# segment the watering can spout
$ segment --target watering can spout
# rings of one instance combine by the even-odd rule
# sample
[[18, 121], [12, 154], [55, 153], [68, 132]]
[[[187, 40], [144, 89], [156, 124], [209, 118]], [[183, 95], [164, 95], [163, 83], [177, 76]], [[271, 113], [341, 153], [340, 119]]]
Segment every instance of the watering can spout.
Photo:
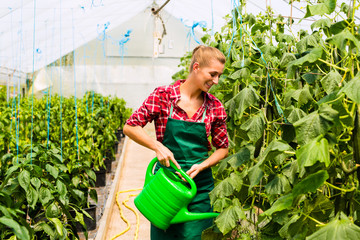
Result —
[[182, 208], [171, 221], [171, 224], [183, 223], [183, 222], [199, 220], [207, 219], [211, 218], [215, 218], [220, 214], [218, 213], [210, 212], [202, 213], [198, 213], [190, 212], [186, 209], [188, 208]]

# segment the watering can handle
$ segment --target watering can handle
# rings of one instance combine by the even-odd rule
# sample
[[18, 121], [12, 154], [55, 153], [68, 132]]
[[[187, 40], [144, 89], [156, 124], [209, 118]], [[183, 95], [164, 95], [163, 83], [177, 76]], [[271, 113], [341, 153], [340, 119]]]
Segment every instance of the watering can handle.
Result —
[[[171, 160], [170, 162], [170, 166], [182, 175], [185, 180], [190, 184], [191, 190], [191, 194], [195, 196], [197, 189], [196, 185], [193, 179], [189, 177], [189, 176], [184, 170], [180, 169], [179, 170]], [[155, 176], [153, 173], [153, 169], [154, 165], [158, 162], [158, 160], [156, 156], [148, 165], [146, 173], [144, 186], [146, 186], [149, 181]]]
[[184, 170], [180, 169], [179, 170], [171, 160], [170, 162], [170, 166], [178, 172], [179, 172], [184, 179], [189, 183], [191, 188], [190, 191], [192, 196], [195, 196], [197, 191], [197, 189], [196, 185], [194, 181]]
[[144, 187], [146, 186], [155, 175], [153, 173], [153, 168], [157, 161], [158, 161], [157, 157], [155, 157], [149, 164], [147, 168], [146, 174], [145, 177]]

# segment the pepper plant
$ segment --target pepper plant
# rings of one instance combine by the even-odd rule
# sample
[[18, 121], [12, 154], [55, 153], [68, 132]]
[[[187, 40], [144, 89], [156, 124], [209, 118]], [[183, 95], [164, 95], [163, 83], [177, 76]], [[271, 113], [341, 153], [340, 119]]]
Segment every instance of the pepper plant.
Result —
[[[103, 98], [110, 103], [103, 106], [94, 104], [93, 112], [89, 112], [83, 99], [67, 98], [54, 94], [39, 99], [30, 97], [24, 98], [14, 97], [8, 102], [0, 101], [0, 233], [1, 239], [12, 239], [16, 237], [20, 239], [77, 239], [76, 223], [81, 223], [86, 230], [83, 219], [84, 215], [90, 217], [84, 209], [89, 207], [89, 199], [97, 200], [97, 194], [94, 188], [96, 178], [94, 170], [104, 165], [103, 160], [106, 147], [113, 149], [116, 127], [121, 129], [123, 121], [116, 125], [110, 122], [115, 118], [115, 114], [110, 107], [112, 101], [118, 101], [117, 108], [125, 113], [116, 113], [116, 116], [125, 116], [129, 112], [123, 100], [97, 95], [99, 104]], [[100, 148], [100, 142], [105, 146]]]

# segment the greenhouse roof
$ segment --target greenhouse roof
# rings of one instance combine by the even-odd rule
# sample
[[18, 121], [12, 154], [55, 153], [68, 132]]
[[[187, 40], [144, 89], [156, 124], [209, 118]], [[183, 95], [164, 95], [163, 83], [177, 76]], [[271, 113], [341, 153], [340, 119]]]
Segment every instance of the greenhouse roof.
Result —
[[[145, 9], [153, 7], [157, 8], [163, 5], [166, 1], [140, 0], [58, 0], [14, 0], [10, 1], [1, 1], [0, 6], [0, 67], [4, 69], [15, 69], [22, 72], [29, 73], [36, 71], [60, 58], [66, 54], [96, 38], [101, 39], [102, 34], [120, 25]], [[224, 24], [224, 16], [230, 13], [235, 1], [231, 0], [183, 0], [179, 1], [171, 0], [165, 5], [164, 10], [175, 17], [184, 21], [184, 27], [190, 27], [197, 22], [205, 21], [209, 29], [213, 27], [214, 31], [219, 31]], [[275, 1], [265, 0], [259, 1], [247, 0], [246, 12], [251, 12], [255, 15], [261, 12], [265, 12], [266, 6], [270, 5], [274, 10], [275, 14], [294, 17], [299, 19], [304, 16], [305, 9], [301, 9], [305, 3], [298, 2], [291, 12], [288, 0], [279, 0]], [[314, 19], [307, 19], [311, 22], [303, 21], [297, 28], [308, 28]]]

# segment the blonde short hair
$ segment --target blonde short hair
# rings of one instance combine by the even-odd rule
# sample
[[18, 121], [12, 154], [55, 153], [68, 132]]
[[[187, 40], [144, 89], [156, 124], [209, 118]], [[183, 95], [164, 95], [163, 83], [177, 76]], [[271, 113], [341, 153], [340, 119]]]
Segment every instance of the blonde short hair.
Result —
[[221, 51], [216, 48], [208, 46], [200, 45], [193, 50], [190, 67], [189, 68], [190, 73], [192, 72], [193, 66], [195, 62], [198, 62], [200, 67], [209, 66], [211, 60], [217, 60], [221, 63], [225, 65], [226, 59], [224, 55]]

